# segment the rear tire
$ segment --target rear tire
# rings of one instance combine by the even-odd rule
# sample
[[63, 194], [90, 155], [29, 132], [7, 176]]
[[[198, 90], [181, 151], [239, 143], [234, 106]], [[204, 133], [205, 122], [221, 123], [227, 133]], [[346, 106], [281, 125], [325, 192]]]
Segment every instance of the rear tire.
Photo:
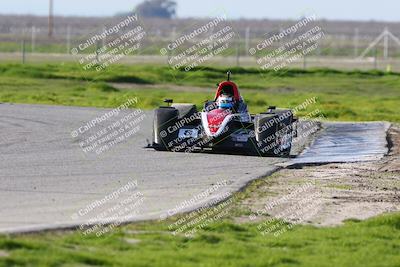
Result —
[[[290, 155], [291, 148], [292, 144], [292, 130], [290, 126], [292, 124], [287, 125], [283, 123], [280, 123], [280, 124], [277, 131], [279, 134], [276, 139], [277, 146], [277, 150], [274, 150], [274, 155], [279, 156], [285, 157], [289, 157]], [[287, 139], [287, 140], [284, 139], [288, 138]]]
[[274, 134], [276, 131], [276, 125], [273, 120], [274, 116], [268, 116], [261, 114], [257, 114], [254, 120], [254, 124], [256, 140], [256, 147], [257, 145], [256, 151], [257, 155], [264, 156], [272, 155], [273, 153]]
[[292, 140], [292, 130], [291, 126], [293, 115], [290, 110], [274, 110], [274, 111], [266, 113], [257, 114], [254, 120], [254, 124], [256, 131], [257, 153], [262, 156], [284, 156], [286, 157], [290, 155], [291, 146]]

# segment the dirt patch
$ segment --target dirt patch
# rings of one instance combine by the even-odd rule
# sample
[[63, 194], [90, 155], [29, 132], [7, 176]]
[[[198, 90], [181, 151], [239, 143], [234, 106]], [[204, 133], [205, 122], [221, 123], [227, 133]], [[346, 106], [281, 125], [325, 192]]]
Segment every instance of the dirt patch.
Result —
[[393, 126], [389, 129], [388, 136], [390, 151], [382, 160], [376, 161], [352, 163], [330, 164], [315, 166], [304, 166], [298, 169], [283, 169], [271, 177], [259, 182], [257, 188], [251, 192], [249, 197], [240, 204], [251, 210], [252, 214], [247, 217], [236, 218], [238, 222], [255, 221], [263, 220], [269, 216], [280, 218], [293, 223], [308, 223], [322, 226], [337, 225], [348, 219], [365, 219], [382, 213], [400, 211], [400, 127]]
[[10, 254], [6, 251], [2, 250], [0, 250], [0, 258], [4, 257], [8, 257], [9, 255]]

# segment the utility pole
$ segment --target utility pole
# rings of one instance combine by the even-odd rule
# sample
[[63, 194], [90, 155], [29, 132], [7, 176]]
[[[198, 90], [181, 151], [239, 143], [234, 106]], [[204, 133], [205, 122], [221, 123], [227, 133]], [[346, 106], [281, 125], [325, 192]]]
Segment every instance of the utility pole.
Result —
[[48, 36], [51, 37], [53, 36], [53, 28], [54, 24], [53, 11], [53, 0], [49, 0], [49, 8], [48, 25]]

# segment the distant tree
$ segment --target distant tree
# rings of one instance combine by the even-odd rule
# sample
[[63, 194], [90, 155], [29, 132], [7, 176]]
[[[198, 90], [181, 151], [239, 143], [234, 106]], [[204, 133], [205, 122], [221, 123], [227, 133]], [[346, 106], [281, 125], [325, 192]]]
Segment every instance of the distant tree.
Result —
[[151, 17], [170, 18], [174, 17], [176, 14], [176, 2], [172, 0], [147, 0], [136, 6], [136, 14], [137, 12], [140, 16], [147, 17]]

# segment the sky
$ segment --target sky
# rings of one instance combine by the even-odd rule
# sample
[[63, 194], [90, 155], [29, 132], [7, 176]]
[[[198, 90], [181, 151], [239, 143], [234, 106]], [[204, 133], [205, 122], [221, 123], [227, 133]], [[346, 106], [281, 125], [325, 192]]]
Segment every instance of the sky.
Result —
[[[252, 0], [176, 0], [178, 6], [177, 13], [178, 17], [207, 17], [216, 10], [225, 10], [229, 18], [235, 19], [240, 18], [297, 19], [305, 15], [314, 14], [319, 18], [342, 20], [368, 20], [391, 21], [400, 21], [400, 0], [302, 0], [276, 0], [272, 1]], [[117, 13], [132, 10], [141, 0], [54, 0], [54, 8], [55, 14], [59, 15], [70, 16], [74, 15], [81, 16], [111, 16]], [[0, 0], [0, 14], [23, 14], [46, 15], [48, 12], [48, 4], [49, 0]]]

